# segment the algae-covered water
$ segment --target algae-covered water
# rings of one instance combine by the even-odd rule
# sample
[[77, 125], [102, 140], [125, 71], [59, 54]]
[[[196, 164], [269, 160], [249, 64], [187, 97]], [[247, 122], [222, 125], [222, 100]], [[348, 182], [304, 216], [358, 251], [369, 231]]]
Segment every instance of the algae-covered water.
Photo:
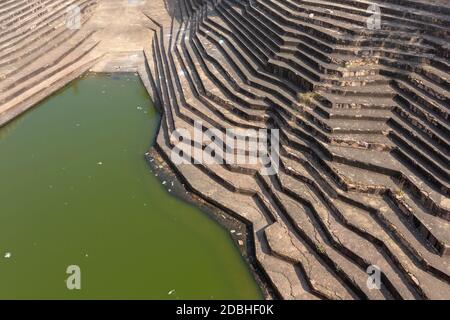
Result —
[[[158, 126], [159, 116], [138, 76], [129, 74], [119, 76], [89, 75], [75, 81], [22, 116], [0, 129], [0, 299], [248, 299], [261, 298], [260, 291], [227, 231], [222, 228], [196, 208], [171, 196], [151, 172], [143, 157], [153, 140]], [[78, 266], [81, 273], [66, 273], [68, 266]], [[76, 284], [74, 289], [68, 290], [66, 279], [79, 275], [68, 283]]]

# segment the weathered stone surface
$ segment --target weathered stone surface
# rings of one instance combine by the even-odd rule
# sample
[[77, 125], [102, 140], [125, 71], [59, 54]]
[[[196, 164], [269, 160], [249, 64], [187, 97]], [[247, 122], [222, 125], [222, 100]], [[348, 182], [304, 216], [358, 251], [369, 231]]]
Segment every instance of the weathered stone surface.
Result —
[[[83, 27], [74, 33], [57, 36], [57, 29], [39, 38], [32, 22], [14, 21], [16, 14], [34, 16], [26, 0], [16, 7], [11, 0], [0, 5], [0, 17], [10, 32], [0, 31], [0, 124], [6, 122], [85, 70], [115, 72], [138, 71], [163, 116], [155, 148], [191, 192], [244, 222], [249, 228], [257, 265], [278, 297], [287, 299], [450, 299], [450, 163], [449, 158], [450, 60], [448, 44], [450, 37], [450, 7], [446, 1], [404, 0], [373, 1], [381, 11], [380, 30], [369, 28], [374, 12], [368, 10], [369, 2], [357, 0], [210, 0], [180, 0], [142, 1], [142, 6], [129, 6], [128, 1], [74, 1], [89, 7]], [[171, 159], [171, 151], [179, 145], [171, 134], [179, 128], [192, 133], [194, 121], [201, 121], [204, 129], [271, 128], [280, 130], [279, 172], [272, 176], [262, 176], [261, 165], [213, 164], [208, 163], [176, 165]], [[377, 265], [381, 271], [381, 289], [376, 291], [367, 286], [367, 267]], [[20, 48], [12, 41], [12, 35], [29, 38]], [[191, 150], [205, 148], [206, 142], [196, 140]], [[11, 61], [11, 50], [24, 56]], [[42, 51], [32, 49], [42, 44]], [[42, 19], [52, 16], [50, 10]]]

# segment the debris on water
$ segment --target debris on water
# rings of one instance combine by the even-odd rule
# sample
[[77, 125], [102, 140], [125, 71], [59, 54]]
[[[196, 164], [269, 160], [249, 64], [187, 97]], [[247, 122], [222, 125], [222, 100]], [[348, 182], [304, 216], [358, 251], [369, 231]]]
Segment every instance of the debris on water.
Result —
[[156, 173], [155, 175], [157, 178], [158, 174], [158, 173]]
[[78, 123], [76, 123], [76, 127], [79, 127], [81, 125]]
[[85, 257], [88, 257], [88, 254], [85, 254]]
[[175, 293], [175, 289], [173, 289], [169, 291], [168, 294], [169, 295], [171, 295]]
[[145, 202], [144, 204], [145, 208], [147, 205]]
[[102, 90], [102, 94], [105, 94], [107, 92], [104, 90]]
[[138, 110], [142, 110], [144, 108], [140, 107], [137, 107]]
[[96, 163], [99, 165], [103, 165], [103, 162], [99, 161], [101, 162]]
[[174, 186], [174, 182], [172, 180], [171, 182], [171, 186], [173, 187]]
[[165, 185], [166, 183], [166, 181], [163, 181], [162, 184]]
[[237, 232], [234, 230], [229, 231], [232, 233], [233, 233]]
[[7, 259], [11, 257], [11, 253], [10, 252], [6, 252], [4, 255], [4, 258], [8, 258]]
[[169, 194], [171, 191], [171, 189], [168, 189]]
[[49, 188], [52, 189], [53, 187], [53, 185], [49, 185]]

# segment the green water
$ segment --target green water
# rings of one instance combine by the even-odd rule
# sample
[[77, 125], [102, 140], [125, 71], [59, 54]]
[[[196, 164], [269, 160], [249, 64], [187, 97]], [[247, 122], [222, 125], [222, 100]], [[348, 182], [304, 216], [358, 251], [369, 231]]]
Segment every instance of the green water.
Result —
[[[0, 299], [93, 299], [248, 299], [261, 298], [261, 293], [228, 233], [198, 209], [171, 196], [151, 172], [143, 157], [153, 140], [157, 129], [159, 117], [138, 77], [133, 75], [111, 76], [90, 75], [76, 81], [26, 114], [0, 129]], [[81, 271], [81, 289], [68, 290], [66, 284], [68, 265], [78, 265]]]

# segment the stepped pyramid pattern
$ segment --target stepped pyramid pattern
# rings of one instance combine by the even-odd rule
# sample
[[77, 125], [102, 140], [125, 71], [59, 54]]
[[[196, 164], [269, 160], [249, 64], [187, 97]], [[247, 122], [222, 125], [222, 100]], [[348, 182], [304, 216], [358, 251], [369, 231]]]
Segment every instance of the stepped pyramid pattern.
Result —
[[[154, 21], [152, 52], [147, 54], [155, 100], [164, 112], [156, 149], [190, 189], [202, 198], [244, 221], [251, 231], [255, 262], [278, 297], [286, 299], [450, 299], [450, 177], [449, 146], [450, 129], [448, 116], [450, 108], [450, 5], [447, 1], [393, 0], [226, 0], [220, 1], [180, 0], [170, 28]], [[230, 128], [279, 130], [279, 169], [275, 175], [262, 175], [260, 167], [253, 165], [221, 164], [175, 164], [171, 155], [181, 145], [172, 132], [182, 129], [191, 133], [195, 122], [201, 122], [204, 130], [214, 128], [224, 131]], [[375, 265], [380, 271], [381, 287], [378, 291], [368, 284], [368, 270]], [[190, 148], [206, 148], [207, 142], [189, 141]], [[381, 17], [379, 28], [372, 26], [374, 13]]]

